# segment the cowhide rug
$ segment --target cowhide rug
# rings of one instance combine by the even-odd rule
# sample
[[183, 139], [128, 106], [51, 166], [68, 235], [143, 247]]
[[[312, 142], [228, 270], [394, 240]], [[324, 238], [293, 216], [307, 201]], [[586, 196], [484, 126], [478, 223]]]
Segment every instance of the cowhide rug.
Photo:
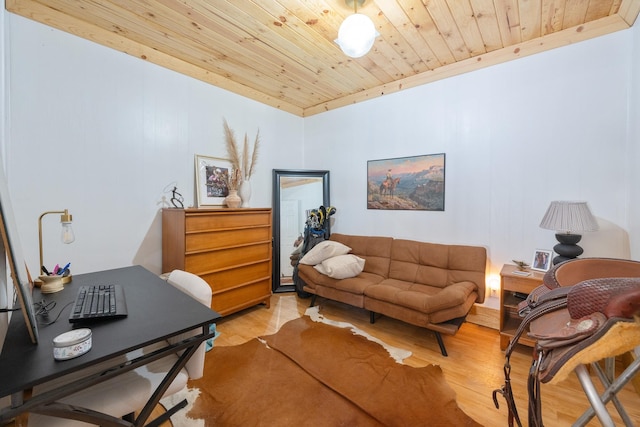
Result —
[[166, 406], [187, 396], [190, 405], [172, 417], [173, 427], [220, 426], [413, 426], [480, 426], [457, 406], [454, 392], [446, 382], [439, 366], [432, 365], [416, 369], [400, 363], [410, 352], [394, 348], [385, 349], [384, 344], [347, 323], [328, 321], [312, 309], [307, 316], [287, 322], [276, 334], [262, 337], [237, 346], [215, 347], [207, 354], [204, 378], [190, 382], [188, 389], [163, 401]]

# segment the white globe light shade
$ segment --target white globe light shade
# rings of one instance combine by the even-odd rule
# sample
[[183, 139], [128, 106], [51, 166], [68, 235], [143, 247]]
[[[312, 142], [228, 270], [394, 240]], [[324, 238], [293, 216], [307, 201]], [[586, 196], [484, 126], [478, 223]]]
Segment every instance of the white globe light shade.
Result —
[[374, 24], [368, 16], [357, 13], [346, 18], [339, 28], [338, 37], [335, 41], [340, 47], [345, 54], [351, 57], [356, 58], [363, 56], [371, 49], [376, 38], [379, 34], [376, 30]]

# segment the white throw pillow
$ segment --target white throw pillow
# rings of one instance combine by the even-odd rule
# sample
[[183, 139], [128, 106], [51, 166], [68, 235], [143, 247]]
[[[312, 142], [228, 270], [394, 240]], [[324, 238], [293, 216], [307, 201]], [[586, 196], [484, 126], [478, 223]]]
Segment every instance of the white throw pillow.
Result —
[[320, 264], [314, 266], [315, 269], [321, 273], [326, 275], [335, 279], [343, 279], [357, 276], [359, 274], [363, 271], [365, 260], [352, 254], [346, 254], [333, 257], [325, 260]]
[[316, 245], [303, 256], [299, 263], [310, 265], [315, 265], [319, 264], [325, 260], [335, 256], [347, 254], [351, 251], [351, 248], [341, 243], [329, 240], [325, 240]]
[[291, 252], [291, 256], [292, 255], [300, 254], [302, 250], [303, 244], [304, 243], [300, 243], [299, 245], [295, 247], [295, 249]]

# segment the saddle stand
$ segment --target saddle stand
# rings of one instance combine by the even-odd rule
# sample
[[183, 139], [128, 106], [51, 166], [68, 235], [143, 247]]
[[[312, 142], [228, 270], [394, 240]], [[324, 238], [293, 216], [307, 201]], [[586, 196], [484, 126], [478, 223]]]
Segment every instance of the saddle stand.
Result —
[[[506, 400], [509, 412], [508, 425], [513, 426], [515, 422], [522, 427], [512, 392], [510, 380], [511, 371], [510, 356], [521, 335], [529, 329], [528, 335], [536, 340], [528, 381], [528, 421], [530, 427], [543, 427], [540, 393], [540, 383], [558, 383], [575, 371], [592, 407], [574, 425], [585, 425], [595, 414], [604, 426], [614, 426], [613, 421], [603, 405], [612, 400], [626, 426], [634, 425], [615, 395], [640, 369], [639, 359], [632, 363], [618, 379], [614, 379], [612, 358], [640, 346], [640, 323], [633, 316], [640, 312], [640, 277], [616, 277], [584, 280], [572, 286], [557, 287], [557, 280], [548, 280], [547, 275], [554, 274], [551, 270], [545, 277], [545, 284], [535, 289], [519, 307], [520, 315], [525, 317], [505, 351], [505, 385], [493, 392], [494, 404], [499, 407], [497, 395], [501, 394]], [[585, 366], [591, 363], [606, 389], [602, 396], [598, 395]], [[596, 362], [603, 360], [607, 360], [604, 372]]]

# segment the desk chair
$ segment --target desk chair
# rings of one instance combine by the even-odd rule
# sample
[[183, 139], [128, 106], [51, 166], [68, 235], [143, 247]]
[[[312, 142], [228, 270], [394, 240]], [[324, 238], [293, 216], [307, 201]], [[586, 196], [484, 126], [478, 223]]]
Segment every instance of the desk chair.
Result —
[[[605, 406], [608, 402], [612, 402], [626, 426], [633, 426], [633, 423], [616, 397], [617, 393], [640, 371], [640, 357], [635, 360], [615, 379], [615, 357], [633, 350], [640, 351], [640, 321], [636, 315], [635, 322], [619, 322], [610, 328], [602, 337], [567, 360], [549, 383], [558, 383], [567, 377], [571, 372], [575, 372], [592, 407], [576, 421], [575, 426], [585, 426], [595, 414], [603, 426], [615, 426], [613, 421]], [[598, 258], [584, 258], [568, 261], [557, 265], [544, 276], [545, 282], [558, 286], [571, 286], [589, 279], [640, 277], [640, 262], [620, 259]], [[587, 366], [591, 366], [606, 391], [599, 395], [588, 371]]]
[[[133, 421], [133, 414], [142, 409], [165, 375], [178, 358], [173, 354], [156, 361], [64, 398], [60, 402], [75, 406], [79, 406]], [[167, 279], [168, 283], [181, 290], [208, 307], [211, 303], [212, 293], [208, 284], [198, 276], [181, 270], [174, 270]], [[189, 379], [197, 379], [203, 377], [206, 346], [204, 341], [168, 388], [163, 397], [167, 397], [183, 389]], [[90, 426], [90, 424], [78, 421], [41, 415], [33, 413], [28, 416], [28, 427], [71, 427]], [[33, 395], [43, 392], [62, 382], [70, 381], [68, 376], [34, 388]], [[161, 343], [127, 354], [129, 359], [162, 347]], [[167, 411], [165, 419], [187, 404], [185, 399]], [[172, 343], [178, 342], [197, 333], [186, 333], [168, 341]], [[101, 366], [97, 365], [89, 369], [98, 372]], [[161, 321], [160, 315], [157, 320]]]

